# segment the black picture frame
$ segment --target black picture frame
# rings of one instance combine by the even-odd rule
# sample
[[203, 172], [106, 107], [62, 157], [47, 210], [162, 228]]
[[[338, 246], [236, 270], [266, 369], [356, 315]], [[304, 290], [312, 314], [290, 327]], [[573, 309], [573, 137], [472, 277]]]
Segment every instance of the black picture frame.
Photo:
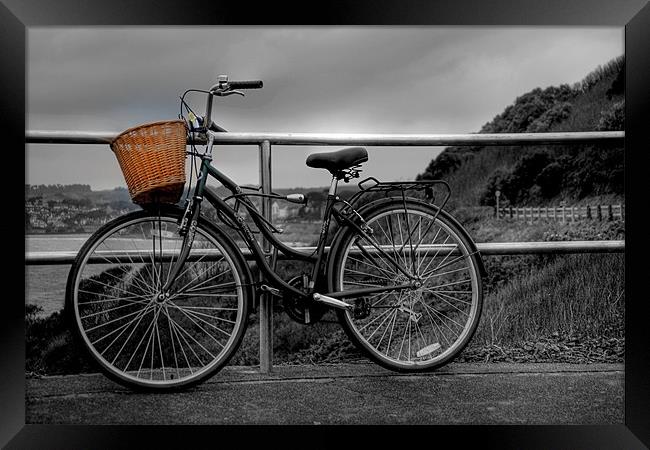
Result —
[[[647, 246], [641, 222], [645, 186], [641, 185], [644, 153], [648, 146], [648, 138], [643, 135], [648, 123], [648, 76], [650, 72], [650, 6], [644, 0], [537, 0], [463, 1], [417, 0], [402, 1], [358, 0], [319, 2], [272, 2], [242, 5], [236, 2], [174, 2], [167, 0], [131, 1], [127, 0], [95, 1], [2, 0], [0, 5], [1, 115], [7, 130], [3, 134], [6, 173], [20, 173], [16, 167], [24, 167], [24, 158], [17, 150], [25, 147], [25, 66], [26, 28], [33, 26], [116, 25], [238, 25], [242, 24], [311, 25], [341, 24], [358, 25], [526, 25], [625, 26], [626, 76], [626, 140], [625, 144], [626, 238], [626, 299], [625, 426], [496, 426], [436, 427], [432, 444], [447, 438], [463, 443], [472, 437], [479, 445], [502, 448], [641, 448], [650, 445], [650, 378], [648, 374], [650, 327], [644, 324], [648, 307], [637, 278], [633, 273]], [[2, 316], [0, 364], [2, 377], [0, 392], [0, 443], [8, 448], [131, 448], [139, 441], [151, 446], [184, 448], [201, 441], [213, 446], [242, 443], [242, 436], [250, 437], [252, 430], [262, 432], [269, 443], [288, 446], [293, 435], [278, 427], [230, 427], [148, 426], [144, 427], [108, 426], [25, 425], [24, 311], [20, 301], [6, 288]], [[342, 437], [337, 431], [321, 426], [318, 441], [314, 438], [316, 429], [300, 429], [302, 436], [295, 441], [304, 445], [341, 443]], [[20, 276], [17, 261], [20, 245], [5, 254], [5, 287]], [[11, 212], [19, 210], [21, 201], [10, 190], [16, 184], [7, 182], [5, 198]], [[395, 432], [391, 427], [373, 428], [370, 433], [376, 437]], [[7, 216], [6, 233], [13, 232], [17, 220]], [[417, 428], [418, 435], [431, 434], [431, 430]]]

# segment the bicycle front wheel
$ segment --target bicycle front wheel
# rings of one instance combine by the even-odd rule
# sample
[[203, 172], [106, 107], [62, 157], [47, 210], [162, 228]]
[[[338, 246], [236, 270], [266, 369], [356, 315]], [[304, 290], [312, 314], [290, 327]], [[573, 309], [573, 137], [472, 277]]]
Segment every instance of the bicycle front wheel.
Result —
[[[330, 288], [334, 291], [389, 287], [409, 284], [416, 280], [418, 285], [407, 289], [379, 291], [361, 298], [345, 300], [358, 306], [356, 312], [338, 310], [339, 319], [351, 340], [374, 361], [390, 369], [400, 371], [416, 371], [431, 370], [448, 363], [462, 351], [474, 333], [480, 317], [483, 297], [479, 255], [465, 232], [447, 213], [427, 204], [416, 201], [398, 199], [385, 201], [361, 213], [371, 233], [367, 239], [350, 227], [342, 230], [335, 244], [330, 265]], [[391, 262], [391, 257], [401, 269]]]
[[199, 221], [190, 254], [166, 297], [159, 295], [180, 252], [183, 239], [177, 233], [177, 224], [182, 211], [176, 208], [165, 208], [158, 211], [138, 211], [118, 218], [99, 229], [81, 249], [69, 273], [66, 297], [66, 314], [77, 336], [104, 373], [114, 380], [133, 388], [165, 389], [185, 387], [203, 380], [227, 363], [243, 338], [251, 295], [250, 274], [240, 252], [224, 234], [203, 219]]

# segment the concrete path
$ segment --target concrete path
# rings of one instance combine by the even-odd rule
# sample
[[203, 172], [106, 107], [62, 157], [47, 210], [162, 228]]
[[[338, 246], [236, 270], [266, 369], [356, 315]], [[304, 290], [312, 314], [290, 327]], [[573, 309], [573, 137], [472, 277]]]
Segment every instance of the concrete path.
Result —
[[153, 394], [132, 392], [98, 374], [28, 379], [26, 383], [26, 424], [333, 424], [624, 424], [624, 364], [466, 364], [456, 363], [432, 373], [408, 375], [398, 374], [371, 364], [350, 364], [307, 366], [275, 366], [272, 374], [262, 375], [253, 367], [227, 367], [203, 384], [180, 393]]

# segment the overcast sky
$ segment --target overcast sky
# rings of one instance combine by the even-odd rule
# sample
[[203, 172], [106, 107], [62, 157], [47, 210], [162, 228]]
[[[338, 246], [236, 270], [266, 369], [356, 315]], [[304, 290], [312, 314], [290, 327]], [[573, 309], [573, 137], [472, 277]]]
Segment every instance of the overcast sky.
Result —
[[[179, 95], [187, 88], [208, 89], [220, 74], [228, 74], [232, 80], [263, 79], [264, 90], [248, 91], [247, 98], [231, 97], [215, 101], [214, 120], [229, 131], [387, 133], [474, 133], [519, 96], [533, 88], [577, 82], [596, 67], [624, 53], [623, 28], [595, 27], [276, 27], [27, 28], [27, 128], [31, 130], [119, 131], [141, 123], [177, 117]], [[27, 145], [26, 184], [83, 183], [102, 190], [125, 185], [117, 161], [107, 145], [59, 145], [33, 144]], [[364, 173], [385, 180], [413, 179], [442, 148], [402, 148], [371, 147]], [[337, 148], [273, 147], [273, 187], [324, 186], [330, 182], [326, 171], [306, 168], [303, 162], [309, 153]], [[215, 148], [214, 163], [240, 184], [258, 183], [257, 153], [254, 147]], [[190, 102], [202, 112], [205, 98], [195, 93]]]

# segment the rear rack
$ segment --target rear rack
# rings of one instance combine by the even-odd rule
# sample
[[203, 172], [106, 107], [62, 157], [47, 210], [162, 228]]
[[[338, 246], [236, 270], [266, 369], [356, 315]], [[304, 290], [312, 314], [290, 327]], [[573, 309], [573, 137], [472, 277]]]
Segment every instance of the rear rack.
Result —
[[[354, 207], [364, 195], [381, 194], [386, 198], [394, 197], [401, 198], [414, 198], [419, 200], [423, 200], [436, 206], [440, 209], [443, 209], [450, 197], [451, 191], [449, 184], [443, 180], [402, 181], [386, 182], [382, 182], [373, 177], [369, 177], [357, 183], [360, 191], [354, 194], [349, 200], [349, 204]], [[442, 195], [442, 201], [440, 205], [435, 205], [436, 201]]]

